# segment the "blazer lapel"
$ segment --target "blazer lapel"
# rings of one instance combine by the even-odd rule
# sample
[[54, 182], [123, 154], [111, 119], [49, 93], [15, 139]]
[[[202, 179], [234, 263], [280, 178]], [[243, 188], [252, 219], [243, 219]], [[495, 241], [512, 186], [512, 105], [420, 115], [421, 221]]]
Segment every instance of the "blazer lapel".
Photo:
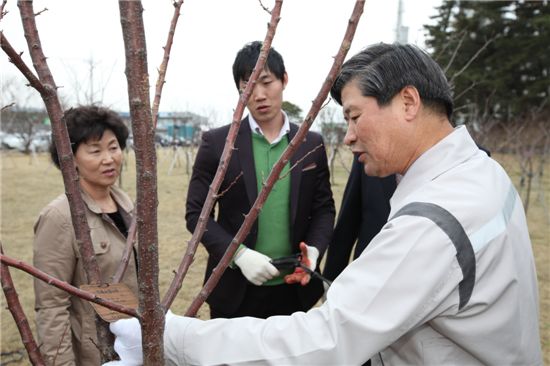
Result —
[[236, 147], [241, 169], [243, 173], [243, 178], [250, 205], [251, 207], [258, 195], [255, 168], [253, 156], [252, 141], [250, 126], [248, 121], [248, 117], [247, 117], [241, 121], [241, 125], [235, 142], [235, 149]]
[[[294, 164], [304, 155], [304, 151], [305, 141], [304, 141], [290, 159], [290, 167], [292, 168], [290, 176], [291, 180], [290, 204], [291, 218], [291, 228], [295, 221], [298, 202], [299, 196], [299, 191], [301, 176], [301, 163], [294, 167]], [[290, 125], [289, 140], [292, 140], [296, 134], [298, 130], [298, 128], [295, 124], [291, 123]]]

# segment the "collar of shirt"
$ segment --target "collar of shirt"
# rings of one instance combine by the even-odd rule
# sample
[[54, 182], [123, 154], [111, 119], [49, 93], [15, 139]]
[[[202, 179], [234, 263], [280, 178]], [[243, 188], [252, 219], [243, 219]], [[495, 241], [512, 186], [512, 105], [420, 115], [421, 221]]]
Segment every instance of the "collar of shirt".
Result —
[[455, 128], [453, 132], [426, 151], [411, 165], [406, 173], [401, 178], [395, 192], [390, 200], [391, 211], [389, 217], [392, 217], [401, 207], [405, 199], [409, 194], [423, 186], [426, 182], [434, 179], [447, 171], [469, 159], [474, 155], [480, 152], [465, 126], [460, 126]]
[[[284, 122], [282, 127], [277, 138], [271, 142], [271, 145], [277, 144], [290, 130], [290, 123], [287, 114], [283, 111], [282, 111], [284, 118]], [[264, 135], [260, 127], [251, 114], [249, 114], [248, 119], [251, 130], [255, 133], [263, 136]]]

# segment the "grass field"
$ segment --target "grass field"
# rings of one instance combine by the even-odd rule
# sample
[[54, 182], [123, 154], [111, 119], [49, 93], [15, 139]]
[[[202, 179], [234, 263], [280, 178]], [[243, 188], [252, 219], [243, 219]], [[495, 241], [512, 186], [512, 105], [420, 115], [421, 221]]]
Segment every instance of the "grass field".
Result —
[[[0, 237], [6, 255], [32, 263], [32, 226], [40, 209], [63, 191], [60, 172], [49, 162], [47, 155], [39, 154], [34, 158], [16, 153], [0, 152], [1, 170], [1, 203], [0, 220], [1, 224]], [[159, 202], [158, 215], [160, 271], [160, 287], [162, 296], [169, 284], [183, 254], [190, 235], [185, 228], [184, 212], [188, 179], [185, 155], [180, 153], [178, 160], [174, 159], [174, 151], [167, 149], [158, 152], [158, 190]], [[541, 316], [540, 325], [545, 364], [550, 364], [550, 253], [550, 173], [550, 163], [544, 168], [547, 173], [543, 180], [536, 181], [528, 214], [531, 235], [537, 263], [541, 304]], [[14, 322], [8, 310], [4, 296], [0, 294], [1, 318], [1, 365], [25, 365], [29, 364]], [[205, 261], [205, 253], [200, 246], [195, 260], [172, 307], [174, 313], [182, 313], [197, 293], [202, 283]], [[10, 269], [22, 304], [30, 322], [33, 326], [33, 304], [32, 277], [15, 269]], [[133, 154], [130, 152], [127, 159], [128, 163], [122, 175], [122, 187], [135, 199], [135, 168]], [[336, 163], [333, 190], [338, 208], [348, 174], [340, 163]], [[512, 157], [496, 156], [498, 160], [507, 168], [512, 175], [517, 177], [517, 164]], [[208, 309], [204, 305], [199, 312], [199, 317], [208, 318]]]

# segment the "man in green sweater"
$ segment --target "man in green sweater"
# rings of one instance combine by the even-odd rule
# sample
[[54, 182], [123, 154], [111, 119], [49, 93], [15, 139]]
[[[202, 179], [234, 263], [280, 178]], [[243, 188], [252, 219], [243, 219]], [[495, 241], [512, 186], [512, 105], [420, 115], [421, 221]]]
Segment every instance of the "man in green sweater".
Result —
[[[330, 240], [334, 222], [335, 211], [330, 184], [326, 153], [321, 135], [310, 131], [297, 151], [283, 169], [249, 234], [235, 254], [232, 265], [225, 272], [208, 299], [212, 318], [247, 316], [266, 318], [273, 315], [286, 315], [298, 311], [306, 311], [314, 305], [324, 291], [320, 281], [300, 271], [278, 271], [270, 260], [302, 252], [309, 261], [310, 269], [315, 270]], [[235, 149], [220, 189], [223, 194], [217, 201], [217, 215], [211, 213], [202, 242], [209, 254], [205, 280], [209, 277], [226, 250], [250, 210], [273, 166], [298, 130], [297, 126], [291, 123], [282, 108], [283, 95], [288, 79], [282, 56], [271, 48], [264, 68], [255, 85], [247, 105], [250, 114], [242, 120], [235, 144]], [[195, 229], [210, 185], [216, 172], [230, 125], [204, 132], [194, 166], [187, 197], [186, 214], [187, 228], [191, 233]], [[238, 52], [233, 65], [233, 75], [238, 91], [243, 91], [253, 70], [261, 49], [261, 41], [247, 44]]]

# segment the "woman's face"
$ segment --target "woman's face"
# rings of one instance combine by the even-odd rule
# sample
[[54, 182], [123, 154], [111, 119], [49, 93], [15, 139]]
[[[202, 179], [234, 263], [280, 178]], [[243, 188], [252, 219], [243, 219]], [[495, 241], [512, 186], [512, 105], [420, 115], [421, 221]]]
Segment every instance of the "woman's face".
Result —
[[108, 188], [115, 183], [119, 175], [123, 157], [121, 148], [115, 135], [111, 130], [105, 130], [102, 137], [98, 140], [91, 139], [80, 144], [77, 149], [75, 155], [75, 163], [79, 174], [81, 187], [87, 191], [104, 188]]

